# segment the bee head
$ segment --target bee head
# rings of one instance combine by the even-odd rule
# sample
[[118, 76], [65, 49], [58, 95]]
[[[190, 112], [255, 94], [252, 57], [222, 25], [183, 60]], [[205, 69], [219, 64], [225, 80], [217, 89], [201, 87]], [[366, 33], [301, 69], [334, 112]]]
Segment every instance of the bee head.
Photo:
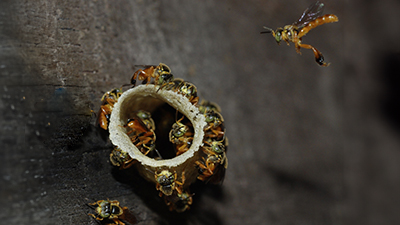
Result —
[[279, 28], [275, 31], [270, 28], [264, 26], [263, 28], [267, 30], [265, 31], [260, 32], [263, 33], [272, 33], [272, 34], [274, 37], [277, 43], [278, 43], [279, 45], [282, 40], [282, 35], [283, 29], [281, 28]]
[[274, 36], [277, 43], [278, 43], [279, 45], [282, 40], [282, 32], [285, 31], [281, 28], [279, 28], [273, 33], [273, 37]]

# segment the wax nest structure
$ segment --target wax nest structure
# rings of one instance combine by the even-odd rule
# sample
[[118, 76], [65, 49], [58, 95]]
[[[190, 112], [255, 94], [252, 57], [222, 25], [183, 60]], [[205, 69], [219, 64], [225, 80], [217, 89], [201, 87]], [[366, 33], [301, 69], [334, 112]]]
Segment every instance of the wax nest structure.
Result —
[[[115, 105], [111, 115], [109, 129], [110, 135], [110, 139], [113, 144], [129, 154], [131, 158], [141, 163], [138, 166], [139, 172], [148, 180], [156, 183], [154, 174], [161, 169], [167, 169], [180, 175], [184, 169], [194, 163], [200, 156], [200, 148], [203, 144], [203, 140], [204, 134], [203, 129], [207, 124], [203, 115], [199, 112], [198, 108], [194, 106], [183, 96], [173, 91], [163, 90], [157, 91], [158, 87], [152, 84], [138, 86], [123, 93]], [[132, 142], [126, 132], [125, 124], [128, 119], [133, 117], [132, 113], [138, 110], [145, 110], [153, 114], [157, 109], [166, 103], [175, 108], [190, 120], [194, 128], [194, 137], [190, 148], [184, 153], [171, 159], [157, 160], [153, 158], [145, 156]], [[197, 174], [185, 171], [186, 180], [185, 184], [187, 185], [196, 179]]]
[[[224, 122], [218, 105], [204, 100], [200, 102], [197, 96], [197, 89], [194, 85], [179, 78], [174, 78], [169, 67], [161, 63], [157, 66], [150, 66], [142, 70], [136, 71], [131, 80], [133, 87], [123, 92], [119, 89], [114, 89], [106, 93], [102, 99], [103, 103], [99, 113], [99, 121], [100, 127], [109, 131], [110, 140], [115, 147], [110, 156], [110, 160], [113, 165], [124, 169], [134, 166], [142, 177], [155, 184], [160, 196], [163, 197], [170, 210], [181, 212], [187, 210], [192, 203], [192, 194], [189, 190], [189, 186], [198, 179], [208, 183], [220, 183], [224, 176], [227, 165], [226, 153], [227, 149], [227, 140], [225, 136]], [[136, 80], [143, 82], [136, 86]]]

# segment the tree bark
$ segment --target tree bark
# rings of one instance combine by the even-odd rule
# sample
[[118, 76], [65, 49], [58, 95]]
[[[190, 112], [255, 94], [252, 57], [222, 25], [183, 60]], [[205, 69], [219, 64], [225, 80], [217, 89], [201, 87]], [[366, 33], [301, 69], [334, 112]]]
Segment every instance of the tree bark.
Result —
[[[400, 157], [399, 128], [395, 94], [397, 89], [395, 77], [399, 60], [398, 45], [399, 32], [384, 27], [395, 27], [398, 20], [391, 20], [388, 12], [399, 12], [398, 5], [394, 4], [392, 9], [384, 9], [391, 1], [377, 9], [373, 3], [338, 1], [326, 3], [324, 12], [338, 14], [339, 23], [327, 24], [316, 29], [303, 38], [303, 42], [318, 47], [331, 65], [327, 68], [318, 67], [311, 52], [303, 48], [301, 56], [295, 53], [294, 46], [277, 46], [272, 36], [259, 33], [263, 26], [284, 26], [300, 15], [308, 5], [304, 2], [258, 1], [176, 1], [172, 2], [148, 1], [110, 1], [104, 0], [82, 1], [29, 1], [0, 1], [0, 127], [1, 159], [0, 220], [5, 224], [98, 224], [88, 213], [95, 212], [86, 204], [102, 199], [117, 200], [132, 211], [140, 224], [339, 224], [347, 223], [389, 224], [398, 219], [399, 182], [398, 175]], [[142, 65], [156, 65], [161, 62], [169, 65], [175, 76], [191, 81], [197, 86], [201, 98], [216, 102], [221, 106], [229, 140], [229, 164], [223, 186], [197, 184], [192, 188], [194, 201], [190, 211], [181, 214], [169, 212], [152, 184], [145, 181], [133, 170], [121, 171], [111, 166], [108, 156], [112, 147], [105, 133], [96, 127], [96, 117], [90, 110], [97, 112], [104, 92], [130, 82], [131, 74]], [[389, 24], [372, 33], [366, 24], [374, 24], [376, 18]], [[387, 35], [388, 41], [377, 43], [383, 34]]]

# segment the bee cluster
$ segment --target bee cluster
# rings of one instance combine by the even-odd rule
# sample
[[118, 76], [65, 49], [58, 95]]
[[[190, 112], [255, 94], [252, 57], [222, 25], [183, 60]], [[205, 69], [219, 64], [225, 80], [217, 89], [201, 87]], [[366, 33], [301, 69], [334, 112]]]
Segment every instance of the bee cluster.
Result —
[[[191, 105], [195, 106], [204, 118], [206, 125], [203, 129], [204, 134], [197, 159], [183, 170], [179, 172], [170, 168], [161, 167], [154, 172], [150, 171], [153, 175], [157, 190], [171, 211], [183, 212], [190, 208], [193, 201], [192, 196], [188, 188], [189, 184], [185, 184], [185, 172], [196, 176], [198, 180], [215, 184], [222, 182], [228, 163], [226, 155], [228, 142], [225, 133], [224, 122], [220, 108], [217, 104], [204, 100], [199, 103], [199, 98], [197, 94], [197, 89], [193, 84], [173, 76], [170, 69], [167, 65], [161, 63], [157, 66], [149, 66], [144, 69], [137, 70], [132, 76], [131, 83], [135, 89], [137, 81], [141, 81], [141, 85], [152, 84], [156, 89], [157, 94], [160, 90], [171, 91], [187, 98]], [[176, 108], [175, 116], [165, 117], [169, 121], [154, 122], [160, 121], [154, 111], [134, 108], [123, 126], [131, 142], [143, 155], [158, 161], [167, 160], [166, 153], [172, 154], [172, 158], [180, 156], [189, 150], [194, 140], [195, 130], [191, 121]], [[102, 129], [107, 130], [110, 122], [110, 116], [116, 103], [123, 92], [120, 87], [105, 93], [102, 99], [98, 120], [99, 125]], [[126, 169], [136, 164], [137, 160], [132, 158], [129, 153], [117, 146], [110, 152], [110, 162], [121, 169]], [[157, 134], [169, 141], [169, 145], [157, 142]], [[159, 132], [160, 127], [167, 127], [167, 131]]]

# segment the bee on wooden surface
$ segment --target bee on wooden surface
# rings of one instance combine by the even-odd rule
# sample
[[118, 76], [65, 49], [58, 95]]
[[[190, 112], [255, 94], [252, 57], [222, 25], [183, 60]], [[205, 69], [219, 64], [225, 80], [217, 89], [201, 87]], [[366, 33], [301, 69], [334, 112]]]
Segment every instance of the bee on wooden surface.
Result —
[[193, 201], [192, 196], [194, 195], [192, 194], [191, 194], [187, 191], [183, 191], [180, 195], [178, 192], [174, 192], [172, 195], [168, 196], [164, 195], [164, 200], [167, 206], [169, 206], [169, 210], [171, 211], [175, 211], [180, 213], [190, 209], [190, 205], [192, 205]]
[[101, 128], [105, 130], [108, 130], [108, 126], [111, 113], [114, 105], [118, 100], [122, 93], [122, 89], [121, 88], [117, 88], [109, 91], [104, 94], [101, 99], [102, 103], [102, 104], [100, 108], [98, 119], [98, 123]]
[[196, 165], [200, 168], [200, 174], [197, 178], [202, 181], [205, 181], [213, 183], [218, 183], [222, 181], [224, 177], [226, 168], [228, 167], [228, 160], [226, 156], [227, 148], [226, 149], [227, 143], [224, 138], [222, 141], [217, 141], [209, 140], [205, 142], [206, 146], [202, 149], [206, 156], [206, 158], [202, 157], [202, 161], [195, 161]]
[[[124, 225], [126, 224], [120, 220], [123, 220], [130, 223], [131, 224], [135, 224], [137, 220], [135, 216], [131, 213], [130, 212], [127, 207], [121, 207], [119, 202], [115, 200], [112, 201], [108, 200], [100, 200], [98, 201], [93, 203], [89, 203], [89, 205], [96, 206], [97, 206], [95, 210], [97, 214], [97, 215], [92, 214], [88, 214], [97, 220], [99, 221], [103, 221], [104, 219], [108, 220], [112, 220], [114, 222], [111, 224], [120, 225]], [[110, 224], [112, 223], [108, 223], [106, 224]]]
[[121, 167], [119, 168], [122, 169], [126, 169], [130, 167], [138, 161], [132, 159], [127, 152], [124, 151], [117, 147], [116, 147], [111, 151], [110, 156], [110, 162], [115, 166]]
[[300, 49], [303, 48], [312, 50], [314, 54], [316, 62], [322, 66], [329, 66], [329, 63], [324, 63], [324, 58], [321, 52], [314, 47], [310, 45], [302, 43], [302, 37], [306, 35], [310, 30], [318, 26], [328, 23], [338, 22], [338, 18], [335, 14], [330, 14], [322, 15], [324, 4], [317, 1], [311, 5], [307, 8], [296, 22], [290, 25], [287, 25], [282, 28], [280, 27], [275, 30], [275, 31], [267, 27], [263, 27], [268, 31], [264, 31], [260, 33], [272, 33], [278, 45], [283, 39], [289, 46], [289, 42], [294, 42], [297, 53], [301, 54]]
[[176, 149], [176, 155], [179, 155], [187, 151], [190, 147], [193, 140], [194, 135], [189, 126], [182, 123], [180, 122], [184, 119], [184, 115], [182, 118], [175, 122], [172, 126], [172, 128], [169, 134], [169, 140], [175, 145]]
[[167, 83], [173, 79], [173, 74], [172, 76], [171, 69], [165, 64], [161, 63], [157, 66], [148, 66], [144, 69], [140, 69], [136, 71], [133, 75], [131, 79], [131, 83], [134, 87], [136, 84], [136, 80], [142, 81], [142, 84], [149, 84], [151, 80], [151, 78], [154, 78], [154, 84], [158, 85], [162, 85], [166, 83]]
[[157, 190], [161, 192], [159, 194], [161, 198], [163, 194], [167, 196], [168, 196], [172, 195], [174, 190], [178, 192], [176, 193], [182, 194], [182, 187], [185, 181], [185, 177], [184, 172], [182, 172], [181, 177], [181, 181], [177, 181], [177, 173], [175, 172], [173, 173], [167, 170], [163, 170], [159, 173], [155, 173], [156, 187]]

